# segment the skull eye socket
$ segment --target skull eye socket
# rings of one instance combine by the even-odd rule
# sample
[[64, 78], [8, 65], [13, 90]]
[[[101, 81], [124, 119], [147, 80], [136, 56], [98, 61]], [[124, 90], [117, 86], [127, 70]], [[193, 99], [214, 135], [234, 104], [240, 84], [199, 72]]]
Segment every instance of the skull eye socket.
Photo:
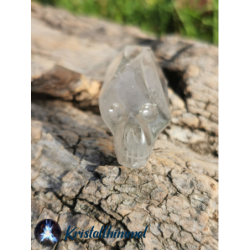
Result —
[[139, 112], [140, 116], [146, 121], [150, 123], [154, 121], [157, 118], [158, 112], [155, 104], [147, 103], [143, 105], [142, 105]]
[[114, 103], [109, 109], [109, 116], [114, 122], [118, 122], [121, 121], [125, 114], [125, 111], [122, 105], [118, 103]]

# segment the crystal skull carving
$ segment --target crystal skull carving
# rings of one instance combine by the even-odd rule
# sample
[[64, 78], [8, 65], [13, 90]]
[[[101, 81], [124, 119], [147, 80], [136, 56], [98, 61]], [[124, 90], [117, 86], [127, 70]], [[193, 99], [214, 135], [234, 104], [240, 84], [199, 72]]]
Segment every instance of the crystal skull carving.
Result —
[[156, 140], [159, 134], [166, 126], [170, 120], [170, 114], [167, 90], [167, 84], [160, 69], [156, 66], [154, 55], [150, 48], [137, 46], [126, 46], [120, 54], [113, 60], [108, 69], [106, 75], [100, 94], [99, 103], [101, 115], [104, 121], [112, 133], [114, 138], [114, 143], [117, 160], [121, 165], [132, 168], [142, 168], [147, 162], [153, 149]]

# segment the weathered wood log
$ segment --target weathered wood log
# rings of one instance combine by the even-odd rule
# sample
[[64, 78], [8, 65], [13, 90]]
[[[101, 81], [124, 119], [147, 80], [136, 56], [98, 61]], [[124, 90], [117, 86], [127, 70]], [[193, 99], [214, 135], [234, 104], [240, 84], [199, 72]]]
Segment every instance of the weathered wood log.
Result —
[[[149, 226], [145, 239], [79, 239], [64, 242], [64, 236], [55, 248], [60, 250], [89, 249], [189, 249], [209, 250], [218, 248], [218, 89], [218, 49], [214, 46], [173, 36], [168, 36], [160, 40], [156, 40], [133, 27], [126, 27], [87, 17], [76, 17], [64, 11], [32, 3], [32, 155], [32, 249], [41, 249], [34, 237], [33, 230], [38, 221], [45, 218], [50, 218], [59, 222], [64, 235], [69, 224], [85, 230], [94, 226], [97, 231], [103, 225], [112, 225], [114, 229], [140, 231]], [[113, 138], [98, 113], [98, 96], [107, 66], [112, 58], [127, 44], [137, 44], [151, 46], [164, 73], [168, 80], [172, 115], [172, 122], [160, 136], [145, 168], [134, 170], [120, 166], [116, 160], [113, 145]], [[96, 112], [92, 113], [94, 107]]]
[[32, 92], [48, 94], [55, 97], [59, 97], [65, 100], [72, 100], [75, 106], [85, 109], [98, 104], [98, 96], [107, 66], [112, 58], [127, 44], [138, 44], [151, 46], [154, 51], [165, 74], [169, 78], [170, 92], [170, 99], [172, 106], [172, 125], [166, 132], [172, 141], [180, 142], [186, 144], [194, 150], [202, 154], [218, 155], [218, 66], [218, 51], [217, 47], [176, 37], [166, 37], [159, 41], [154, 40], [135, 28], [129, 27], [122, 27], [114, 24], [85, 17], [75, 17], [64, 11], [51, 8], [42, 8], [38, 5], [32, 4]]

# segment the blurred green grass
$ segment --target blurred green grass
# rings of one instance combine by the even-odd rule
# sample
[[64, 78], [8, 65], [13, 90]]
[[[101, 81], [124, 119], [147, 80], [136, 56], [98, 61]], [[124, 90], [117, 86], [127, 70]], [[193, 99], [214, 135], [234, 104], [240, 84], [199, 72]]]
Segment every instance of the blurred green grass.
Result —
[[179, 34], [183, 36], [218, 44], [218, 0], [35, 0], [43, 4], [47, 4], [66, 9], [76, 14], [82, 14], [100, 17], [122, 24], [129, 24], [137, 26], [146, 31], [155, 34], [158, 38], [166, 34]]

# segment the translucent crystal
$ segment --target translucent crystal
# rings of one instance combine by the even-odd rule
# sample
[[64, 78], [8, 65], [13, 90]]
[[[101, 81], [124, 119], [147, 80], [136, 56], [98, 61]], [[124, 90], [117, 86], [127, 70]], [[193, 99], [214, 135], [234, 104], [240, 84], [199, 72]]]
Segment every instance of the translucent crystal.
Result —
[[133, 168], [139, 168], [144, 166], [147, 162], [152, 151], [155, 142], [159, 134], [166, 126], [170, 120], [170, 114], [166, 83], [161, 71], [156, 64], [153, 53], [150, 48], [146, 47], [132, 46], [126, 46], [124, 50], [116, 57], [108, 68], [104, 83], [102, 87], [99, 99], [100, 112], [104, 121], [111, 131], [114, 137], [114, 144], [118, 162], [122, 165]]

